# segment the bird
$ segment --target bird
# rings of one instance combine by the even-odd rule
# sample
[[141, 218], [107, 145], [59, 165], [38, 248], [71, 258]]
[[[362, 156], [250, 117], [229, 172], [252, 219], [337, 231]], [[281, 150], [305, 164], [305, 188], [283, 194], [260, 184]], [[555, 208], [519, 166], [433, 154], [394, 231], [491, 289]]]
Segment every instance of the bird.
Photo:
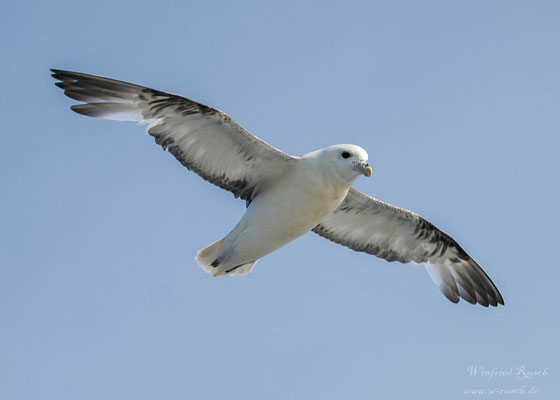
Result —
[[240, 126], [226, 113], [182, 96], [100, 76], [51, 68], [52, 76], [65, 95], [79, 103], [71, 106], [71, 110], [86, 116], [119, 121], [132, 121], [147, 125], [147, 131], [163, 149], [172, 154], [181, 164], [207, 181], [246, 201], [246, 210], [231, 232], [198, 252], [195, 259], [201, 268], [212, 276], [241, 276], [251, 272], [258, 260], [310, 231], [344, 247], [376, 256], [390, 262], [423, 264], [432, 280], [450, 302], [457, 303], [460, 299], [486, 307], [504, 305], [503, 297], [487, 274], [459, 245], [454, 239], [414, 212], [388, 204], [360, 192], [352, 187], [358, 177], [373, 175], [367, 152], [360, 146], [349, 144], [334, 145], [299, 156], [292, 156], [273, 147]]

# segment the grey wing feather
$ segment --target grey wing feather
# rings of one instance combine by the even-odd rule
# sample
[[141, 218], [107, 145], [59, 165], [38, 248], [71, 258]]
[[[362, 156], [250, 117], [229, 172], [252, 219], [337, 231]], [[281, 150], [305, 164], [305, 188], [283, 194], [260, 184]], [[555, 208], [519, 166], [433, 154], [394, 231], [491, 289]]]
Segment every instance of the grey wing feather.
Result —
[[164, 150], [168, 150], [182, 164], [208, 181], [249, 202], [263, 188], [276, 180], [297, 159], [269, 145], [244, 129], [225, 113], [184, 97], [117, 80], [87, 74], [58, 70], [51, 70], [57, 86], [61, 88], [67, 96], [84, 104], [72, 105], [71, 110], [87, 116], [114, 120], [133, 121], [149, 124], [147, 131]]
[[456, 303], [462, 298], [473, 304], [479, 303], [484, 306], [504, 304], [503, 298], [492, 281], [480, 267], [459, 245], [455, 240], [415, 213], [382, 202], [351, 188], [343, 203], [331, 214], [326, 217], [312, 231], [332, 241], [360, 252], [365, 252], [390, 261], [424, 263], [431, 278], [449, 300]]

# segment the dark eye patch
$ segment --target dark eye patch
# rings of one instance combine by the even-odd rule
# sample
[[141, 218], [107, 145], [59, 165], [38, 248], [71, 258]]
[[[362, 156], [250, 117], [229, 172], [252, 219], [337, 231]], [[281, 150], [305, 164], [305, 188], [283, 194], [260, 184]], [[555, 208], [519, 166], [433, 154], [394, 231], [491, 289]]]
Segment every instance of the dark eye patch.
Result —
[[350, 157], [352, 155], [348, 152], [346, 151], [342, 153], [341, 156], [346, 159]]

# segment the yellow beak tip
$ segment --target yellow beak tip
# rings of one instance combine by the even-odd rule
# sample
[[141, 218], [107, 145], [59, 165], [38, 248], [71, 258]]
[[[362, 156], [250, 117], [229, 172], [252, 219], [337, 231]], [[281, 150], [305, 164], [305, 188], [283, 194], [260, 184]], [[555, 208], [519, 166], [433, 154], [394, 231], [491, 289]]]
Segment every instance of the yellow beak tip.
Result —
[[366, 177], [370, 177], [372, 175], [372, 171], [373, 172], [371, 167], [369, 167], [367, 168], [365, 173]]

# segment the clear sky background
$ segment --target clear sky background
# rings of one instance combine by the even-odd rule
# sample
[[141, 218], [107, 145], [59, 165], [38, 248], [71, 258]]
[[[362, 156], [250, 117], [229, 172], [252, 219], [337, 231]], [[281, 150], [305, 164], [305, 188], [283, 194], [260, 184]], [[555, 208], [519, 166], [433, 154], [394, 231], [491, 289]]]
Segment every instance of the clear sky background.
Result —
[[[2, 142], [0, 155], [0, 399], [200, 399], [557, 398], [560, 387], [558, 242], [560, 82], [560, 3], [556, 1], [366, 1], [362, 2], [104, 1], [79, 2], [54, 0], [42, 2], [3, 1], [0, 5]], [[298, 155], [336, 143], [356, 143], [368, 150], [374, 169], [373, 179], [358, 179], [357, 188], [375, 197], [414, 210], [454, 237], [494, 280], [506, 300], [505, 307], [487, 309], [466, 303], [452, 304], [435, 287], [423, 267], [391, 263], [338, 246], [311, 233], [262, 259], [251, 274], [242, 278], [210, 278], [193, 261], [196, 251], [228, 233], [243, 213], [245, 204], [186, 170], [134, 124], [89, 119], [69, 111], [70, 104], [49, 75], [49, 67], [104, 75], [178, 93], [226, 111], [247, 129], [281, 150]], [[549, 374], [533, 378], [468, 376], [470, 366], [507, 369], [523, 366]], [[515, 389], [536, 386], [538, 395], [464, 395], [465, 388]]]

